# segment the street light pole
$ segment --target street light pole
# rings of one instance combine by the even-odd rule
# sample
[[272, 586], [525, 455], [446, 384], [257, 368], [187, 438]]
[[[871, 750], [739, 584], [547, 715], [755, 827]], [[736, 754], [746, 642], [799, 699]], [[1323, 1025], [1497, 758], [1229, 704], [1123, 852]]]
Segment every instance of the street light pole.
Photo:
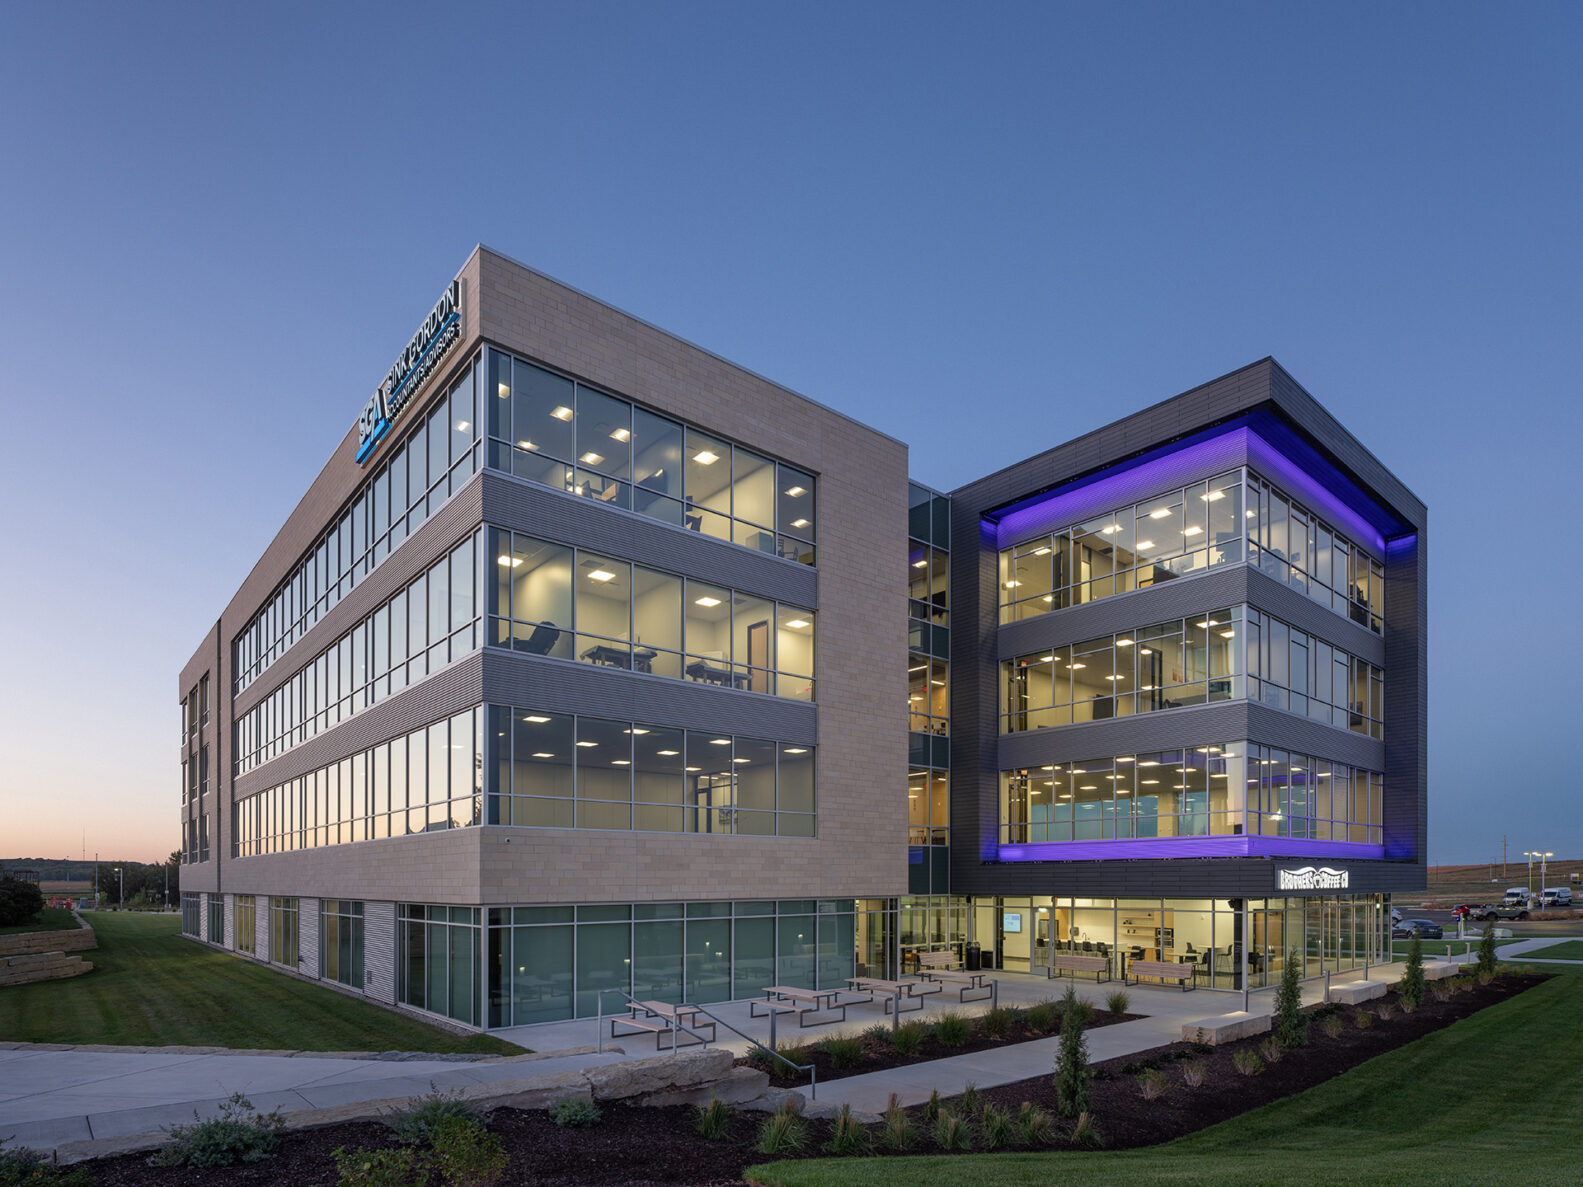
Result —
[[1541, 893], [1543, 893], [1544, 883], [1546, 879], [1545, 874], [1547, 859], [1555, 854], [1551, 851], [1547, 851], [1540, 854], [1541, 866]]
[[119, 879], [119, 887], [117, 909], [124, 909], [124, 867], [116, 867], [114, 872], [117, 872]]
[[1527, 861], [1527, 883], [1528, 899], [1531, 901], [1533, 897], [1532, 876], [1532, 864], [1533, 858], [1538, 854], [1534, 851], [1524, 851], [1523, 855]]

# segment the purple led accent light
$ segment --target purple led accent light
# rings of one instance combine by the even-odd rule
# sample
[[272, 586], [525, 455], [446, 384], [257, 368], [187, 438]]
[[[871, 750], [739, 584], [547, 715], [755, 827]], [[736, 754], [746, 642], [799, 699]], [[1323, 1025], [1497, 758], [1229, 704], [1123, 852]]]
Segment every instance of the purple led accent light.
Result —
[[[1040, 533], [1069, 525], [1189, 483], [1182, 475], [1195, 472], [1200, 480], [1244, 463], [1315, 511], [1354, 540], [1383, 554], [1383, 534], [1335, 492], [1346, 489], [1355, 499], [1365, 497], [1338, 472], [1314, 454], [1310, 468], [1292, 459], [1245, 424], [1229, 427], [1182, 446], [1150, 456], [1006, 513], [995, 527], [996, 547], [1003, 548]], [[1380, 508], [1382, 522], [1393, 518]]]
[[1385, 858], [1385, 847], [1380, 845], [1255, 835], [1031, 843], [998, 846], [998, 860], [1005, 862], [1148, 859], [1202, 857], [1311, 857], [1344, 860], [1379, 860]]

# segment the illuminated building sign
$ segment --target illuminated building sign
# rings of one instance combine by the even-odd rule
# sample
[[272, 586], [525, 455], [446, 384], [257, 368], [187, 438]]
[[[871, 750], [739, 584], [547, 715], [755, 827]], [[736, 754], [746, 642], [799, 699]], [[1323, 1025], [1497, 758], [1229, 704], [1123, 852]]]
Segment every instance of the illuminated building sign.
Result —
[[1306, 866], [1298, 869], [1277, 869], [1277, 890], [1303, 891], [1349, 889], [1349, 871], [1325, 867]]
[[362, 410], [358, 420], [359, 438], [356, 460], [362, 463], [398, 418], [411, 399], [449, 351], [461, 339], [462, 284], [459, 279], [452, 282], [390, 369], [385, 379]]

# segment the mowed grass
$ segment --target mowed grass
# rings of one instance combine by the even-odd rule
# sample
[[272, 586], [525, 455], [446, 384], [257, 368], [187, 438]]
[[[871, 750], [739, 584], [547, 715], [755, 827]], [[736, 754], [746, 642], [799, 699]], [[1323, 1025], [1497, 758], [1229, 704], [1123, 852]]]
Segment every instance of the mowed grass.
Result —
[[893, 1159], [828, 1159], [751, 1167], [746, 1177], [766, 1187], [914, 1187], [922, 1182], [934, 1187], [1036, 1187], [1128, 1183], [1211, 1184], [1576, 1184], [1583, 1161], [1583, 1096], [1571, 1087], [1583, 1061], [1583, 975], [1569, 972], [1519, 996], [1363, 1065], [1323, 1085], [1169, 1144], [1142, 1150], [1107, 1153], [994, 1154]]
[[1583, 960], [1583, 940], [1569, 940], [1524, 952], [1518, 959], [1534, 958], [1538, 959], [1575, 960]]
[[31, 1042], [155, 1046], [179, 1045], [322, 1051], [403, 1051], [520, 1054], [524, 1049], [488, 1035], [462, 1036], [182, 938], [179, 916], [97, 912], [83, 915], [96, 932], [99, 948], [82, 954], [95, 970], [78, 978], [0, 989], [0, 1039]]
[[69, 908], [45, 908], [35, 921], [22, 925], [0, 928], [0, 935], [8, 935], [35, 932], [63, 930], [75, 930], [80, 927]]

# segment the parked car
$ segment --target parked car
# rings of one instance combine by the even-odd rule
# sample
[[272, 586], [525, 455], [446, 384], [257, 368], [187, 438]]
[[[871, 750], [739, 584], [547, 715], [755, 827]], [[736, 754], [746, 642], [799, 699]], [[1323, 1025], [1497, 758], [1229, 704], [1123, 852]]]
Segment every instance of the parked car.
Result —
[[1443, 939], [1443, 932], [1440, 924], [1428, 919], [1404, 919], [1394, 925], [1392, 933], [1393, 938], [1411, 938], [1415, 933], [1425, 939]]
[[1504, 901], [1500, 903], [1485, 905], [1474, 917], [1484, 921], [1492, 921], [1498, 919], [1528, 920], [1530, 916], [1529, 910], [1525, 902], [1516, 902]]
[[1475, 918], [1484, 910], [1481, 904], [1460, 904], [1451, 909], [1452, 915], [1458, 919]]
[[1401, 911], [1398, 909], [1393, 907], [1391, 911], [1391, 918], [1393, 925], [1399, 923], [1403, 917]]

